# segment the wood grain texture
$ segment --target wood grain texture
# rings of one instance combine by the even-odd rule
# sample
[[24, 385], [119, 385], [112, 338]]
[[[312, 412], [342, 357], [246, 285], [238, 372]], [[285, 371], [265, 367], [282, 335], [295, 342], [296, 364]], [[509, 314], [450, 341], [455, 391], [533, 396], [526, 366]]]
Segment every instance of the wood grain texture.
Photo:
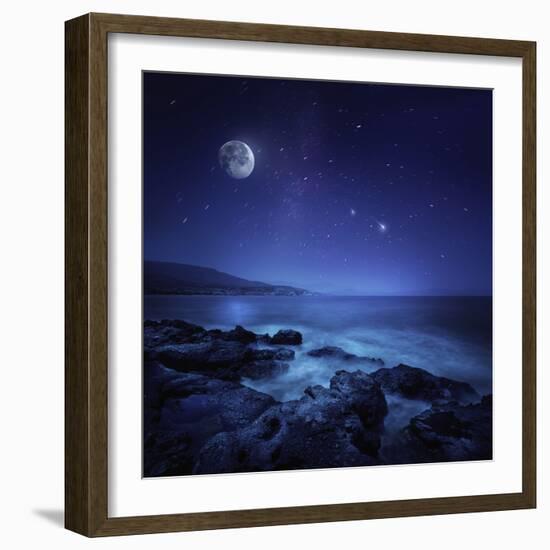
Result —
[[[536, 505], [536, 327], [535, 323], [536, 273], [535, 155], [536, 147], [536, 60], [535, 43], [520, 41], [253, 24], [102, 14], [89, 14], [66, 23], [66, 369], [65, 396], [66, 528], [88, 536], [99, 536], [321, 522], [532, 508]], [[107, 39], [109, 32], [354, 47], [519, 57], [523, 60], [523, 437], [523, 489], [520, 493], [344, 504], [115, 518], [108, 517], [108, 329], [108, 208], [107, 163]]]
[[434, 52], [489, 55], [521, 57], [529, 47], [530, 42], [509, 40], [403, 33], [280, 25], [169, 18], [107, 14], [91, 14], [95, 21], [109, 32], [222, 39], [352, 47]]
[[89, 160], [89, 223], [91, 229], [89, 239], [89, 295], [90, 299], [89, 316], [90, 337], [89, 354], [89, 378], [90, 382], [89, 403], [90, 446], [91, 506], [91, 528], [94, 533], [106, 521], [108, 508], [108, 330], [108, 186], [107, 161], [107, 37], [104, 31], [90, 19], [90, 63], [89, 67], [90, 75], [89, 101], [91, 154]]
[[536, 46], [533, 42], [524, 55], [522, 63], [523, 81], [522, 176], [523, 182], [522, 193], [523, 227], [522, 253], [523, 307], [523, 369], [522, 373], [523, 433], [523, 447], [522, 451], [523, 469], [523, 492], [532, 507], [536, 507], [536, 480], [537, 458], [536, 435]]
[[67, 528], [82, 533], [90, 533], [89, 522], [91, 485], [89, 473], [90, 463], [89, 449], [88, 400], [90, 389], [88, 377], [88, 304], [88, 263], [89, 229], [87, 217], [88, 205], [89, 114], [88, 110], [89, 66], [89, 17], [83, 16], [66, 24], [65, 37], [65, 111], [66, 115], [65, 132], [65, 448], [65, 524]]

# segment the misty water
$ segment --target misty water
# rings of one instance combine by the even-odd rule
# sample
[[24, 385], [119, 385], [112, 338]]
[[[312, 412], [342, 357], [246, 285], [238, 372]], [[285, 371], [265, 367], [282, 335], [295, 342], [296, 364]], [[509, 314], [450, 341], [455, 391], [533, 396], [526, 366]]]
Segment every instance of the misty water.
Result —
[[[144, 319], [180, 319], [209, 328], [232, 329], [236, 324], [260, 334], [266, 333], [273, 334], [280, 329], [291, 328], [303, 333], [303, 345], [295, 347], [296, 357], [286, 374], [268, 380], [244, 381], [246, 385], [269, 394], [281, 401], [299, 398], [307, 386], [318, 384], [327, 386], [332, 375], [339, 369], [355, 370], [359, 368], [331, 358], [315, 358], [305, 355], [307, 351], [325, 346], [338, 346], [353, 354], [383, 359], [387, 368], [401, 363], [425, 369], [434, 374], [470, 383], [481, 394], [492, 393], [492, 300], [487, 297], [367, 297], [303, 296], [188, 296], [147, 295], [144, 302]], [[397, 401], [390, 403], [394, 417], [409, 417], [417, 410], [427, 408], [421, 403]], [[364, 364], [359, 367], [367, 372], [378, 369], [379, 365]]]

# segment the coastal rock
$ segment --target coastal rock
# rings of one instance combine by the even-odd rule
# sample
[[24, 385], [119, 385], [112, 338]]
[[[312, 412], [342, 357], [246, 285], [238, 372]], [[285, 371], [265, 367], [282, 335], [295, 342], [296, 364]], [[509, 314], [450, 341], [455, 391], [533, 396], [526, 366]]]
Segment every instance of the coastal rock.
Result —
[[[337, 370], [327, 387], [317, 385], [307, 387], [300, 399], [279, 403], [271, 396], [247, 387], [245, 383], [284, 375], [297, 354], [289, 347], [302, 344], [302, 334], [293, 330], [280, 330], [273, 336], [256, 334], [239, 325], [230, 330], [210, 330], [178, 319], [144, 322], [144, 473], [151, 476], [354, 466], [459, 460], [480, 460], [491, 458], [492, 432], [492, 408], [490, 395], [483, 398], [467, 383], [436, 376], [425, 370], [404, 365], [391, 368], [380, 368], [371, 374], [361, 371]], [[333, 371], [332, 359], [353, 368], [384, 363], [381, 359], [357, 356], [334, 345], [307, 351], [307, 356], [326, 361]], [[393, 408], [397, 402], [405, 405], [402, 410], [391, 409], [389, 417], [386, 393]], [[269, 380], [263, 387], [270, 388], [273, 384]]]
[[200, 326], [180, 320], [163, 320], [159, 321], [151, 320], [144, 321], [144, 344], [146, 348], [150, 348], [166, 344], [201, 343], [217, 340], [231, 341], [246, 344], [255, 343], [259, 337], [253, 332], [248, 330], [237, 324], [234, 329], [227, 331], [223, 331], [219, 329], [207, 330]]
[[267, 359], [269, 360], [257, 360], [247, 363], [238, 369], [239, 375], [243, 378], [247, 378], [252, 380], [256, 380], [275, 377], [275, 376], [279, 376], [287, 372], [290, 366], [283, 361]]
[[388, 463], [415, 463], [446, 461], [479, 460], [490, 460], [492, 456], [492, 396], [484, 396], [480, 403], [465, 405], [461, 405], [455, 402], [435, 406], [412, 418], [408, 426], [404, 428], [395, 441], [383, 450], [384, 458]]
[[234, 329], [227, 331], [216, 329], [207, 330], [200, 326], [181, 320], [145, 320], [144, 325], [145, 347], [154, 347], [165, 344], [201, 343], [220, 340], [245, 344], [262, 343], [271, 343], [275, 345], [298, 345], [302, 343], [302, 336], [300, 332], [290, 329], [281, 329], [272, 337], [267, 334], [259, 335], [246, 329], [240, 325], [236, 325]]
[[324, 347], [308, 351], [306, 355], [317, 358], [332, 358], [345, 361], [363, 362], [361, 361], [382, 365], [384, 365], [384, 361], [379, 358], [374, 358], [352, 354], [339, 347], [333, 346], [324, 346]]
[[301, 333], [291, 330], [281, 330], [272, 338], [268, 335], [257, 335], [238, 324], [233, 330], [225, 331], [217, 329], [207, 330], [202, 327], [179, 320], [171, 320], [153, 321], [149, 320], [144, 322], [144, 353], [146, 361], [159, 361], [167, 367], [182, 372], [195, 372], [224, 379], [237, 381], [244, 377], [254, 379], [279, 375], [288, 370], [288, 361], [294, 360], [295, 352], [287, 348], [257, 347], [262, 344], [281, 346], [285, 341], [293, 345], [301, 341]]
[[387, 404], [378, 384], [366, 373], [359, 371], [352, 373], [340, 371], [331, 379], [330, 389], [315, 385], [306, 389], [301, 399], [273, 405], [247, 427], [230, 432], [219, 433], [208, 441], [201, 450], [193, 473], [234, 472], [352, 466], [376, 464], [383, 419], [387, 412]]
[[224, 332], [220, 330], [212, 330], [207, 332], [212, 337], [230, 341], [234, 341], [246, 344], [252, 343], [257, 341], [258, 336], [254, 332], [244, 329], [241, 325], [236, 325], [234, 329]]
[[[209, 416], [218, 415], [220, 425], [223, 430], [232, 430], [245, 427], [265, 410], [276, 403], [272, 397], [237, 383], [190, 373], [181, 375], [166, 382], [161, 389], [164, 413], [158, 423], [161, 428], [181, 425], [182, 417], [181, 412], [188, 404], [188, 400], [193, 400], [190, 410], [193, 414], [187, 415], [188, 421], [197, 422], [197, 417], [204, 413]], [[170, 410], [175, 411], [175, 415], [170, 415]]]
[[408, 399], [416, 399], [436, 403], [440, 402], [455, 401], [463, 403], [470, 403], [479, 401], [480, 397], [473, 387], [467, 383], [436, 376], [422, 369], [401, 364], [393, 368], [382, 368], [371, 374], [374, 379], [378, 382], [385, 393], [396, 394]]
[[178, 373], [155, 362], [150, 362], [145, 364], [144, 451], [144, 470], [146, 476], [180, 475], [190, 473], [196, 461], [199, 450], [208, 439], [218, 433], [243, 428], [248, 425], [263, 412], [277, 402], [272, 397], [237, 383], [192, 373]]
[[163, 398], [162, 391], [162, 387], [169, 381], [180, 376], [180, 373], [165, 367], [158, 361], [145, 361], [143, 369], [143, 381], [144, 403], [144, 409], [147, 413], [144, 415], [145, 421], [156, 420], [155, 412], [161, 407]]
[[247, 346], [239, 342], [220, 340], [215, 340], [206, 342], [193, 344], [167, 345], [157, 348], [154, 357], [166, 366], [177, 371], [186, 372], [194, 371], [228, 379], [238, 379], [239, 375], [236, 371], [243, 362], [247, 351]]
[[245, 356], [245, 360], [250, 360], [254, 361], [261, 360], [274, 360], [287, 361], [295, 359], [295, 351], [287, 348], [253, 348], [249, 347], [246, 352]]
[[218, 339], [200, 343], [186, 344], [171, 344], [160, 346], [153, 352], [148, 355], [168, 367], [181, 372], [194, 372], [229, 380], [238, 380], [242, 377], [257, 379], [276, 375], [286, 371], [288, 367], [287, 361], [293, 360], [295, 355], [294, 351], [286, 348], [280, 348], [276, 349], [251, 347], [237, 341]]
[[330, 381], [330, 390], [337, 393], [340, 397], [348, 403], [352, 409], [360, 418], [365, 428], [369, 428], [373, 427], [378, 429], [382, 427], [383, 420], [388, 411], [387, 404], [384, 396], [379, 385], [373, 377], [361, 371], [356, 371], [352, 373], [343, 370], [336, 372]]
[[194, 343], [204, 341], [207, 336], [207, 331], [202, 327], [184, 321], [176, 320], [163, 320], [161, 321], [147, 320], [144, 323], [144, 348], [146, 351], [154, 348], [160, 345], [187, 343]]
[[302, 334], [296, 330], [288, 329], [284, 330], [279, 330], [275, 335], [270, 338], [270, 343], [277, 345], [302, 345]]

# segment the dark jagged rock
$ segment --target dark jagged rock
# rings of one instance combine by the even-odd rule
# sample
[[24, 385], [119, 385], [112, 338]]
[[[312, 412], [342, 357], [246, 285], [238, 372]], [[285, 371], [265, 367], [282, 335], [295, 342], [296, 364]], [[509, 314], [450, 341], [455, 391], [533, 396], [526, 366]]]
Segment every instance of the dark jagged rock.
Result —
[[281, 375], [287, 372], [289, 368], [289, 364], [278, 360], [271, 360], [257, 360], [247, 363], [239, 368], [239, 375], [243, 378], [247, 378], [253, 380], [276, 377]]
[[258, 337], [254, 332], [246, 330], [242, 326], [238, 325], [233, 329], [228, 331], [224, 331], [217, 329], [207, 330], [200, 326], [196, 325], [180, 320], [168, 320], [156, 321], [146, 320], [144, 323], [144, 343], [146, 348], [151, 348], [166, 344], [201, 343], [218, 340], [237, 342], [244, 344], [249, 344], [257, 341]]
[[170, 320], [154, 321], [148, 320], [144, 322], [144, 349], [147, 351], [161, 345], [187, 343], [194, 343], [203, 341], [207, 336], [207, 331], [203, 328], [197, 325], [178, 320]]
[[276, 403], [272, 397], [233, 382], [191, 373], [179, 373], [164, 367], [158, 363], [150, 362], [145, 364], [144, 465], [145, 476], [179, 475], [191, 473], [200, 449], [209, 438], [220, 432], [235, 430], [247, 426], [264, 411]]
[[226, 332], [214, 330], [208, 332], [210, 335], [215, 336], [221, 339], [240, 342], [246, 344], [252, 343], [257, 341], [258, 336], [253, 332], [245, 329], [241, 326], [237, 325], [234, 329]]
[[144, 438], [144, 460], [143, 465], [145, 477], [156, 477], [191, 474], [195, 460], [195, 455], [193, 451], [192, 438], [185, 430], [178, 432], [168, 432], [162, 431], [146, 432]]
[[198, 372], [227, 379], [239, 379], [237, 370], [243, 363], [247, 350], [246, 345], [237, 342], [222, 340], [214, 340], [206, 342], [193, 344], [168, 345], [159, 347], [153, 356], [166, 366], [172, 369], [183, 372]]
[[485, 396], [478, 404], [461, 405], [455, 402], [435, 406], [412, 418], [409, 424], [389, 446], [383, 451], [385, 461], [392, 463], [404, 463], [471, 460], [490, 460], [492, 456], [492, 396]]
[[332, 346], [326, 346], [324, 347], [308, 351], [307, 355], [318, 358], [318, 357], [325, 358], [325, 357], [334, 358], [345, 360], [353, 359], [357, 357], [356, 355], [347, 352], [340, 347]]
[[300, 333], [291, 330], [281, 331], [273, 339], [267, 335], [257, 335], [238, 324], [233, 330], [223, 331], [218, 329], [206, 330], [202, 327], [178, 320], [164, 320], [160, 321], [144, 321], [144, 345], [145, 359], [157, 361], [172, 369], [182, 372], [195, 372], [228, 380], [238, 380], [244, 377], [254, 379], [279, 375], [288, 369], [287, 362], [293, 360], [295, 355], [294, 351], [286, 348], [261, 348], [256, 345], [263, 343], [281, 345], [284, 341], [295, 342], [302, 337]]
[[264, 349], [251, 347], [239, 342], [223, 339], [193, 344], [166, 345], [158, 347], [151, 356], [170, 368], [183, 372], [196, 372], [225, 379], [234, 380], [244, 377], [257, 379], [282, 373], [288, 369], [288, 364], [283, 363], [294, 359], [294, 351], [285, 348], [275, 349]]
[[473, 387], [467, 383], [433, 375], [425, 370], [401, 364], [393, 368], [382, 368], [371, 374], [374, 379], [378, 382], [385, 393], [396, 394], [409, 399], [417, 399], [435, 403], [439, 402], [456, 401], [463, 403], [470, 403], [479, 401], [480, 397]]
[[164, 367], [162, 364], [156, 361], [146, 361], [144, 365], [143, 372], [144, 410], [145, 430], [148, 430], [147, 424], [149, 421], [158, 420], [156, 413], [162, 405], [163, 398], [161, 388], [169, 381], [180, 376], [180, 373]]
[[302, 334], [295, 330], [287, 329], [285, 330], [279, 330], [274, 336], [270, 338], [270, 343], [277, 345], [302, 345]]
[[[270, 396], [234, 382], [217, 379], [196, 374], [183, 374], [166, 382], [161, 389], [165, 414], [161, 417], [160, 426], [180, 426], [182, 418], [179, 411], [186, 405], [185, 401], [191, 399], [196, 400], [191, 408], [193, 413], [189, 415], [190, 421], [192, 416], [200, 416], [203, 411], [208, 415], [214, 414], [219, 415], [220, 424], [224, 430], [232, 430], [244, 427], [276, 401]], [[170, 415], [168, 411], [171, 407], [176, 411], [176, 415]], [[191, 421], [196, 422], [196, 418]]]
[[324, 347], [308, 351], [307, 355], [317, 358], [332, 358], [346, 361], [363, 362], [361, 361], [383, 365], [384, 365], [384, 361], [379, 358], [374, 358], [363, 356], [358, 356], [345, 351], [342, 348], [334, 346], [326, 346]]
[[[241, 380], [255, 380], [284, 375], [295, 356], [294, 350], [284, 347], [302, 344], [302, 334], [293, 330], [281, 330], [273, 336], [256, 334], [238, 325], [232, 330], [210, 330], [177, 319], [144, 322], [144, 472], [148, 476], [332, 467], [459, 460], [491, 459], [492, 431], [492, 409], [490, 396], [481, 399], [469, 384], [434, 375], [424, 370], [403, 365], [391, 369], [382, 368], [373, 373], [337, 371], [330, 381], [329, 387], [313, 386], [306, 388], [300, 399], [279, 404], [270, 396], [239, 384]], [[384, 393], [431, 403], [431, 408], [412, 418], [410, 413], [399, 425], [409, 424], [403, 429], [388, 426], [384, 432], [384, 421], [388, 408]], [[361, 362], [384, 363], [379, 359], [357, 356], [337, 347], [328, 346], [306, 352], [311, 357], [341, 360], [348, 365], [361, 367]]]
[[352, 373], [342, 370], [336, 372], [330, 381], [330, 390], [336, 393], [350, 405], [352, 409], [359, 417], [366, 428], [374, 427], [380, 429], [384, 418], [388, 412], [386, 400], [378, 384], [373, 377], [361, 371], [356, 371]]
[[378, 463], [377, 455], [380, 444], [380, 435], [383, 419], [387, 412], [387, 404], [378, 384], [366, 373], [359, 371], [352, 373], [340, 371], [331, 380], [330, 389], [317, 386], [306, 388], [303, 398], [272, 406], [247, 427], [230, 432], [219, 433], [207, 442], [200, 452], [199, 459], [194, 469], [194, 473], [233, 472], [368, 465]]
[[272, 337], [268, 334], [258, 335], [237, 324], [234, 329], [227, 331], [217, 329], [207, 330], [200, 326], [180, 320], [145, 320], [144, 325], [144, 342], [146, 348], [152, 348], [166, 344], [200, 343], [218, 340], [237, 342], [243, 344], [264, 343], [278, 345], [298, 345], [302, 343], [302, 335], [297, 331], [290, 329], [281, 329]]
[[245, 360], [276, 360], [287, 361], [295, 359], [295, 354], [294, 350], [283, 348], [270, 349], [268, 348], [251, 348], [249, 347], [246, 352], [245, 356]]

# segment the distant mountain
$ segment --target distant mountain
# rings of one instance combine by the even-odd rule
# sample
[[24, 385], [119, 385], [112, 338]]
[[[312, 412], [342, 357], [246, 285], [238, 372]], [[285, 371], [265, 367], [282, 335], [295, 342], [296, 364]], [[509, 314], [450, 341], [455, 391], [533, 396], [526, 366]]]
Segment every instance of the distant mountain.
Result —
[[210, 268], [178, 263], [151, 261], [144, 261], [144, 294], [174, 294], [187, 295], [194, 294], [217, 295], [281, 295], [286, 296], [309, 295], [313, 294], [306, 290], [285, 285], [274, 285], [261, 282], [247, 280]]

